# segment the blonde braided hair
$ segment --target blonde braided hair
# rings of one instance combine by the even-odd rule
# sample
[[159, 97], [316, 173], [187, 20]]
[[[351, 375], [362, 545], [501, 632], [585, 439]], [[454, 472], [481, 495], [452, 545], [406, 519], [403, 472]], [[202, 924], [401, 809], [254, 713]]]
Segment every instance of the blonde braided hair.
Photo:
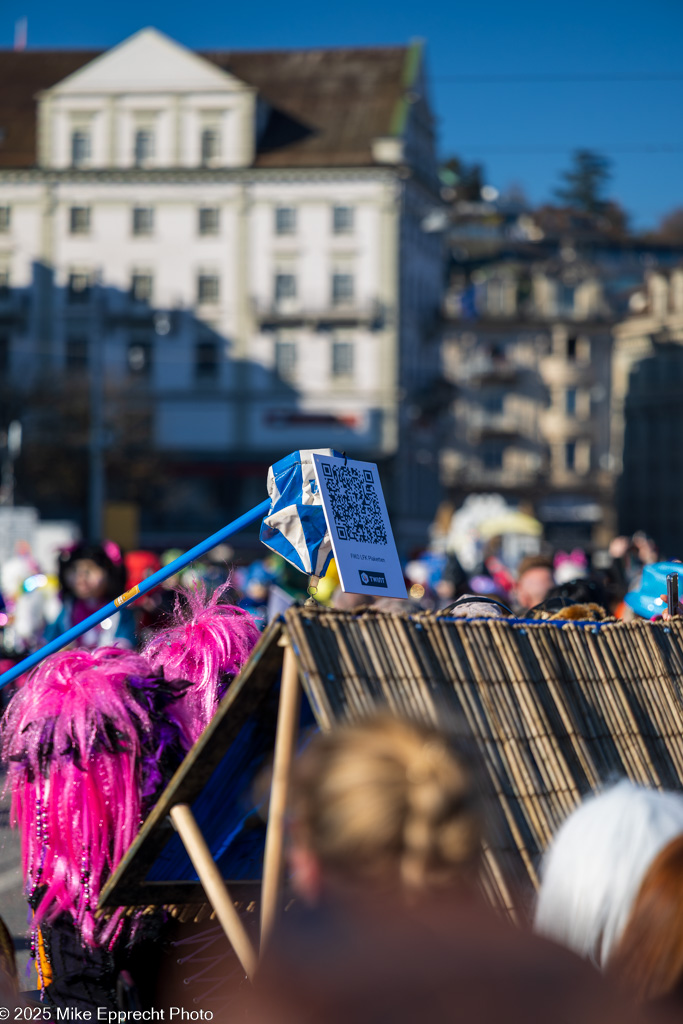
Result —
[[431, 727], [383, 715], [316, 737], [299, 760], [295, 776], [292, 804], [296, 838], [313, 852], [324, 870], [353, 881], [418, 889], [452, 885], [474, 872], [481, 845], [481, 828], [472, 775], [462, 756], [453, 749], [446, 737]]

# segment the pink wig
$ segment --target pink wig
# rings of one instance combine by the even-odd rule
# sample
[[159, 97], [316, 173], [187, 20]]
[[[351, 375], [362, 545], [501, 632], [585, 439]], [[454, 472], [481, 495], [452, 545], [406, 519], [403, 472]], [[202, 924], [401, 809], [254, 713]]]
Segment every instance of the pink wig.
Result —
[[102, 885], [121, 860], [136, 835], [151, 798], [163, 781], [160, 765], [182, 758], [181, 734], [173, 713], [173, 704], [179, 693], [154, 676], [147, 662], [138, 654], [116, 648], [81, 649], [58, 653], [44, 660], [28, 677], [10, 703], [2, 723], [2, 755], [9, 768], [13, 822], [21, 829], [23, 873], [29, 899], [35, 906], [34, 929], [68, 911], [87, 946], [103, 944], [118, 935], [119, 911], [112, 919], [96, 921], [94, 914]]
[[259, 636], [259, 631], [252, 616], [237, 606], [220, 603], [220, 598], [230, 585], [228, 580], [207, 600], [205, 587], [200, 583], [192, 590], [182, 590], [177, 593], [186, 601], [185, 609], [177, 599], [172, 625], [155, 633], [145, 646], [143, 654], [156, 671], [163, 669], [166, 680], [188, 680], [190, 685], [180, 703], [187, 733], [193, 743], [208, 725], [229, 683], [246, 661]]

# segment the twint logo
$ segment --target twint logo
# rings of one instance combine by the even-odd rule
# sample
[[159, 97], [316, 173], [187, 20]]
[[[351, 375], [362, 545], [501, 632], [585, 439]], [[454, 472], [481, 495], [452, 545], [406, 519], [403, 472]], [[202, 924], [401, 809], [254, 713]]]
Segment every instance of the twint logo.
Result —
[[372, 572], [364, 570], [359, 570], [360, 580], [364, 586], [387, 588], [387, 581], [384, 573], [380, 572]]

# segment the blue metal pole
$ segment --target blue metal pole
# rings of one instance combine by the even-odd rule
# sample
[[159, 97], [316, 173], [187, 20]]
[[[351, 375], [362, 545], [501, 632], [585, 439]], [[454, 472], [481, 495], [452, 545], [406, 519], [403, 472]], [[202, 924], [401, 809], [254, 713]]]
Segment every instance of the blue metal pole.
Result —
[[26, 658], [0, 676], [0, 689], [53, 653], [59, 650], [78, 637], [143, 594], [149, 591], [230, 536], [236, 533], [254, 521], [264, 517], [269, 512], [271, 504], [270, 499], [265, 499], [259, 505], [224, 527], [125, 593], [116, 598], [84, 620]]

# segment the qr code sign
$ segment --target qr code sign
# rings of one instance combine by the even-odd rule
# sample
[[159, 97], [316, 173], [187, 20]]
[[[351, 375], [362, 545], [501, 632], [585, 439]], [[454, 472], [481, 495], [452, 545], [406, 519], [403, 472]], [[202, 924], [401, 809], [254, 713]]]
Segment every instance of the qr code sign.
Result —
[[382, 512], [371, 471], [345, 465], [332, 465], [323, 461], [321, 468], [326, 482], [330, 509], [340, 540], [386, 545], [388, 541]]

